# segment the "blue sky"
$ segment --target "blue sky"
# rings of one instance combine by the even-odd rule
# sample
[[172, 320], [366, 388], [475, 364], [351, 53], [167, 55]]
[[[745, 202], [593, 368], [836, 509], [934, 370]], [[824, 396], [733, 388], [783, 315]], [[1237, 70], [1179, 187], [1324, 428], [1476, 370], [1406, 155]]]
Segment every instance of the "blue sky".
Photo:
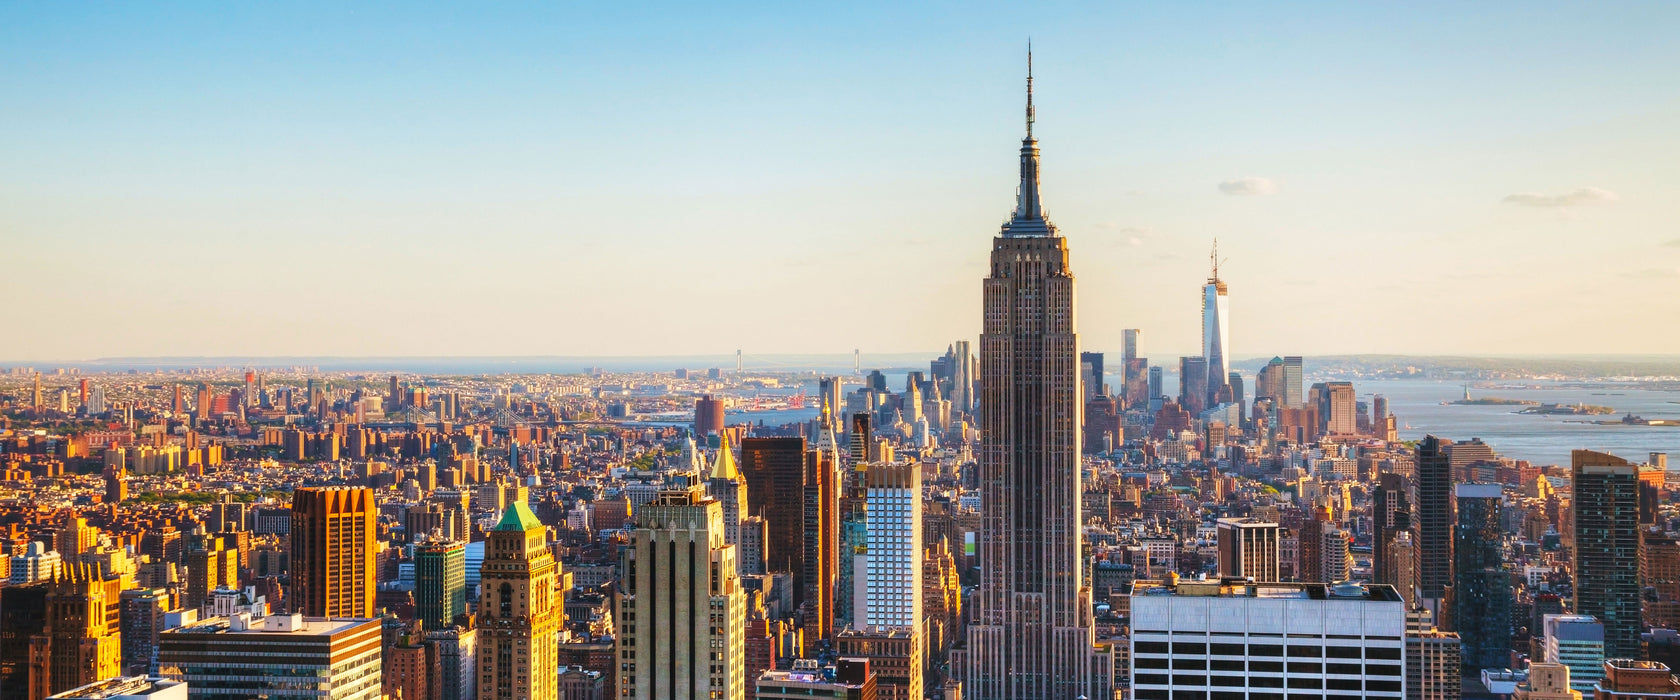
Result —
[[1680, 41], [1680, 5], [1657, 3], [1346, 5], [1341, 4], [747, 5], [136, 4], [0, 3], [0, 200], [0, 324], [31, 329], [0, 344], [8, 360], [207, 354], [481, 355], [899, 351], [934, 349], [978, 331], [979, 281], [991, 237], [1012, 204], [1026, 38], [1034, 40], [1046, 205], [1072, 247], [1085, 345], [1114, 351], [1123, 327], [1142, 327], [1147, 355], [1191, 354], [1199, 341], [1198, 292], [1212, 238], [1220, 238], [1236, 356], [1335, 352], [1674, 353], [1680, 298]]

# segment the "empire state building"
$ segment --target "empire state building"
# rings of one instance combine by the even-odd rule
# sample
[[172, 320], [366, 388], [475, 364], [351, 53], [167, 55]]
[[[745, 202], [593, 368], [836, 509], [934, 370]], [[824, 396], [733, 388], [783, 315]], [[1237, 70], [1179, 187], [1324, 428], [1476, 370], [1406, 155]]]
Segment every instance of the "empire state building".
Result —
[[1066, 242], [1043, 212], [1039, 187], [1039, 148], [1033, 132], [1031, 57], [1029, 51], [1025, 137], [1020, 152], [1020, 183], [1016, 209], [993, 242], [989, 275], [983, 282], [983, 331], [980, 338], [981, 504], [981, 580], [966, 646], [952, 666], [962, 677], [964, 698], [979, 700], [1098, 700], [1112, 697], [1106, 659], [1095, 655], [1090, 593], [1083, 583], [1080, 446], [1081, 422], [1079, 344], [1075, 328], [1075, 291]]

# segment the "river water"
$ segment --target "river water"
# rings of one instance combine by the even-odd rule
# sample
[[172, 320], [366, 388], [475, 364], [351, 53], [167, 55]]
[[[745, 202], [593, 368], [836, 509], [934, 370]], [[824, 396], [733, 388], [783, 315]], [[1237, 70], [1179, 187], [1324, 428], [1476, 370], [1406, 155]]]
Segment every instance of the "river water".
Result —
[[1680, 392], [1648, 390], [1635, 383], [1607, 383], [1552, 382], [1525, 380], [1472, 383], [1472, 398], [1502, 398], [1564, 404], [1584, 403], [1616, 408], [1616, 415], [1589, 416], [1527, 415], [1517, 413], [1523, 406], [1461, 405], [1444, 403], [1463, 398], [1464, 384], [1456, 382], [1417, 379], [1366, 379], [1353, 381], [1359, 400], [1367, 402], [1376, 394], [1387, 396], [1390, 412], [1396, 415], [1401, 439], [1416, 439], [1428, 434], [1459, 440], [1479, 437], [1501, 455], [1542, 465], [1569, 463], [1571, 449], [1593, 449], [1644, 463], [1651, 452], [1673, 453], [1672, 468], [1680, 469], [1680, 427], [1592, 424], [1585, 421], [1618, 420], [1626, 412], [1646, 418], [1680, 419]]
[[[1592, 383], [1521, 380], [1472, 383], [1471, 393], [1474, 398], [1494, 397], [1550, 403], [1602, 405], [1616, 408], [1617, 414], [1596, 416], [1527, 415], [1516, 413], [1524, 406], [1454, 405], [1446, 403], [1463, 397], [1465, 387], [1461, 382], [1421, 379], [1353, 379], [1358, 399], [1368, 404], [1375, 394], [1385, 395], [1399, 425], [1400, 439], [1411, 440], [1430, 434], [1460, 441], [1479, 436], [1501, 455], [1541, 465], [1567, 465], [1573, 449], [1593, 449], [1644, 463], [1652, 451], [1673, 454], [1672, 468], [1680, 469], [1680, 427], [1589, 424], [1596, 420], [1616, 421], [1626, 412], [1648, 418], [1680, 419], [1680, 391], [1649, 390], [1636, 383]], [[727, 424], [763, 422], [771, 426], [814, 419], [815, 407], [728, 414]], [[895, 390], [903, 386], [904, 373], [888, 372], [888, 387]], [[848, 392], [855, 389], [862, 378], [846, 377]], [[1306, 382], [1325, 381], [1335, 377], [1309, 377]], [[1169, 392], [1176, 388], [1176, 381], [1168, 379]]]

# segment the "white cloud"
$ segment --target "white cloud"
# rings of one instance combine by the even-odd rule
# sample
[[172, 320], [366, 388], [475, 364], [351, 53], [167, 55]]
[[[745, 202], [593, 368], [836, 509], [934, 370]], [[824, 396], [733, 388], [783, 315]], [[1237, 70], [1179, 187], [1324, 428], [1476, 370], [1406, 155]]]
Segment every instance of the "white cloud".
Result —
[[1526, 193], [1511, 194], [1504, 198], [1503, 202], [1522, 206], [1546, 208], [1565, 208], [1579, 205], [1612, 202], [1620, 198], [1612, 191], [1594, 187], [1584, 187], [1558, 194]]
[[1251, 195], [1262, 196], [1276, 194], [1279, 188], [1276, 182], [1267, 178], [1252, 176], [1247, 176], [1222, 182], [1217, 186], [1222, 193], [1229, 195]]

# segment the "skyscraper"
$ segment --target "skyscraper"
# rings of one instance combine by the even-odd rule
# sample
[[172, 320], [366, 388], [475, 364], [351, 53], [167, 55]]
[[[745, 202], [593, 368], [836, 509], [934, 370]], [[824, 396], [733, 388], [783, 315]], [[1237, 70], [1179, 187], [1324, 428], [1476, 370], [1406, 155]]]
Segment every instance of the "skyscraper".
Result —
[[1209, 374], [1205, 357], [1180, 357], [1180, 385], [1179, 404], [1194, 417], [1208, 407], [1208, 388], [1207, 383]]
[[564, 620], [564, 603], [558, 584], [560, 569], [548, 548], [546, 528], [522, 499], [512, 502], [486, 538], [482, 569], [476, 646], [479, 700], [556, 700], [558, 696], [558, 647]]
[[921, 468], [919, 463], [868, 464], [864, 476], [867, 503], [866, 520], [867, 543], [865, 568], [864, 587], [857, 627], [872, 635], [888, 634], [887, 645], [907, 647], [899, 669], [881, 668], [880, 697], [913, 700], [924, 697], [922, 661], [927, 640], [924, 631], [922, 574], [923, 546]]
[[382, 674], [381, 622], [377, 619], [303, 617], [297, 614], [252, 618], [246, 613], [229, 618], [217, 617], [159, 633], [158, 662], [161, 676], [181, 680], [200, 692], [193, 697], [221, 699], [226, 698], [282, 697], [276, 690], [283, 689], [294, 697], [313, 697], [349, 700], [377, 700], [381, 698]]
[[372, 490], [361, 487], [305, 487], [294, 490], [291, 517], [291, 609], [308, 617], [374, 618], [375, 542], [378, 508]]
[[1448, 442], [1427, 434], [1416, 450], [1416, 473], [1411, 500], [1416, 511], [1415, 568], [1420, 598], [1436, 601], [1434, 605], [1418, 599], [1417, 604], [1434, 609], [1439, 620], [1439, 602], [1453, 581], [1453, 529], [1452, 477], [1449, 460], [1443, 448]]
[[1123, 361], [1128, 362], [1139, 357], [1138, 353], [1141, 330], [1139, 329], [1128, 328], [1122, 330], [1123, 346], [1123, 351], [1122, 353]]
[[1080, 359], [1082, 398], [1082, 402], [1088, 402], [1097, 396], [1106, 394], [1104, 374], [1104, 354], [1100, 352], [1087, 352], [1080, 352]]
[[1301, 356], [1284, 356], [1283, 361], [1283, 403], [1285, 407], [1294, 408], [1300, 408], [1303, 402], [1303, 362]]
[[1372, 549], [1373, 581], [1395, 585], [1408, 600], [1413, 592], [1402, 588], [1390, 566], [1387, 555], [1389, 543], [1400, 533], [1411, 529], [1411, 511], [1407, 496], [1407, 479], [1400, 474], [1381, 473], [1377, 487], [1373, 493], [1372, 522]]
[[46, 643], [39, 675], [32, 668], [30, 686], [57, 693], [116, 676], [121, 673], [121, 589], [132, 582], [104, 572], [95, 564], [69, 563], [61, 577], [51, 583], [45, 598], [46, 628], [43, 635], [34, 641]]
[[1278, 524], [1251, 518], [1221, 518], [1217, 522], [1219, 561], [1219, 574], [1223, 577], [1248, 577], [1260, 582], [1273, 582], [1281, 580], [1279, 569], [1280, 544]]
[[1020, 185], [1016, 209], [993, 243], [989, 276], [984, 281], [980, 397], [982, 436], [980, 461], [982, 575], [966, 649], [953, 666], [961, 669], [965, 697], [977, 700], [1043, 700], [1109, 696], [1109, 679], [1096, 665], [1089, 590], [1083, 584], [1081, 513], [1079, 350], [1075, 327], [1074, 278], [1068, 264], [1068, 245], [1044, 214], [1039, 194], [1039, 150], [1031, 129], [1034, 121], [1029, 53], [1027, 129], [1020, 153]]
[[1249, 582], [1232, 580], [1135, 581], [1131, 600], [1133, 631], [1130, 641], [1133, 670], [1132, 697], [1142, 700], [1161, 698], [1284, 698], [1285, 688], [1295, 691], [1291, 696], [1317, 698], [1342, 697], [1394, 700], [1405, 698], [1404, 602], [1391, 587], [1381, 585]]
[[802, 490], [804, 482], [804, 438], [791, 437], [748, 438], [742, 439], [739, 468], [746, 481], [751, 514], [765, 518], [769, 532], [765, 544], [764, 561], [768, 571], [793, 573], [795, 578], [794, 592], [796, 603], [804, 598], [804, 547]]
[[427, 631], [444, 629], [450, 626], [455, 617], [466, 612], [465, 542], [440, 540], [422, 542], [415, 549], [415, 604], [418, 617]]
[[1643, 630], [1640, 601], [1641, 589], [1638, 574], [1638, 466], [1613, 455], [1576, 449], [1572, 454], [1574, 499], [1572, 507], [1575, 535], [1573, 562], [1576, 597], [1574, 613], [1596, 617], [1604, 625], [1604, 650], [1607, 658], [1638, 658], [1641, 652], [1640, 635]]
[[725, 542], [721, 505], [698, 488], [661, 490], [654, 500], [636, 511], [636, 527], [622, 556], [623, 587], [615, 617], [620, 621], [616, 652], [620, 687], [618, 697], [645, 700], [743, 700], [748, 680], [745, 676], [745, 641], [746, 597], [737, 575], [736, 548]]
[[830, 431], [825, 429], [818, 441], [819, 448], [805, 452], [805, 466], [802, 490], [802, 529], [804, 596], [799, 605], [803, 622], [803, 632], [807, 653], [814, 653], [820, 641], [831, 639], [834, 633], [835, 597], [838, 585], [839, 491], [836, 451]]
[[748, 488], [737, 467], [730, 441], [727, 434], [721, 434], [720, 445], [707, 481], [707, 494], [722, 506], [725, 542], [734, 545], [740, 545], [740, 524], [748, 512]]
[[1463, 644], [1462, 663], [1466, 676], [1486, 668], [1506, 668], [1509, 664], [1512, 630], [1510, 573], [1506, 570], [1500, 516], [1502, 489], [1498, 484], [1458, 484], [1455, 490], [1458, 514], [1454, 548], [1455, 564], [1453, 621]]
[[1217, 239], [1211, 257], [1211, 274], [1203, 288], [1202, 301], [1202, 319], [1203, 323], [1202, 356], [1206, 361], [1206, 405], [1210, 406], [1220, 402], [1221, 394], [1230, 376], [1228, 289], [1218, 272]]

